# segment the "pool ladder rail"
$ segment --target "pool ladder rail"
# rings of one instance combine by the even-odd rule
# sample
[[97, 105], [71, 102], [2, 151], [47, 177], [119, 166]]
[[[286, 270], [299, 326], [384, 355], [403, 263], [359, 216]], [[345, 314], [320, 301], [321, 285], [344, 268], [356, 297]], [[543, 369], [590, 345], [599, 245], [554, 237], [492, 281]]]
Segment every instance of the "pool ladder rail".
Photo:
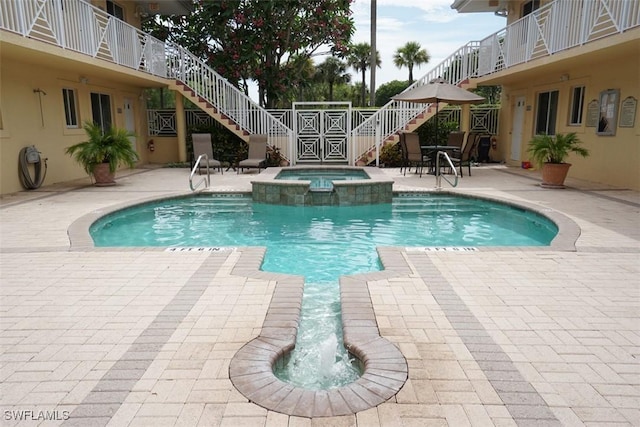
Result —
[[443, 176], [440, 169], [440, 158], [443, 157], [446, 161], [453, 172], [454, 176], [454, 182], [451, 182], [445, 175], [444, 178], [452, 187], [456, 187], [458, 184], [458, 173], [449, 156], [447, 152], [443, 151], [438, 151], [436, 157], [435, 173], [436, 177], [436, 190], [442, 190], [442, 184], [441, 184]]
[[[196, 161], [194, 166], [190, 173], [189, 180], [189, 184], [191, 191], [196, 191], [204, 182], [206, 188], [210, 188], [210, 176], [209, 159], [207, 154], [201, 154]], [[206, 176], [204, 177], [194, 185], [193, 180], [195, 174], [201, 167], [200, 163], [204, 159], [206, 168]]]

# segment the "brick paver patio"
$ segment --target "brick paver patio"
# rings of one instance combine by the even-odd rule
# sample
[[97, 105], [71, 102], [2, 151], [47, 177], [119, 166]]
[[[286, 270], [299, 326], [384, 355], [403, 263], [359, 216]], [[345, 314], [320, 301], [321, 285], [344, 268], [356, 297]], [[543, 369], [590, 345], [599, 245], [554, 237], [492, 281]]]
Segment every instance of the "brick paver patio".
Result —
[[[640, 425], [640, 196], [638, 192], [569, 179], [567, 190], [542, 190], [536, 172], [496, 166], [482, 166], [463, 178], [456, 191], [530, 203], [544, 210], [565, 215], [581, 228], [574, 248], [508, 248], [462, 252], [410, 251], [390, 248], [383, 251], [384, 258], [395, 267], [394, 274], [365, 279], [380, 334], [400, 350], [408, 367], [408, 380], [396, 395], [375, 407], [344, 416], [308, 418], [271, 411], [253, 403], [233, 386], [228, 372], [233, 356], [260, 333], [277, 285], [293, 279], [286, 276], [256, 271], [265, 250], [258, 247], [216, 252], [169, 252], [156, 248], [98, 249], [83, 245], [71, 247], [67, 231], [75, 220], [121, 203], [188, 192], [188, 171], [179, 169], [149, 169], [120, 173], [117, 187], [93, 188], [87, 179], [7, 196], [0, 199], [0, 343], [0, 402], [2, 425], [13, 426], [320, 426], [449, 426]], [[218, 190], [249, 191], [252, 174], [215, 174], [211, 184]], [[396, 191], [434, 187], [434, 177], [401, 176], [396, 168], [388, 170]]]

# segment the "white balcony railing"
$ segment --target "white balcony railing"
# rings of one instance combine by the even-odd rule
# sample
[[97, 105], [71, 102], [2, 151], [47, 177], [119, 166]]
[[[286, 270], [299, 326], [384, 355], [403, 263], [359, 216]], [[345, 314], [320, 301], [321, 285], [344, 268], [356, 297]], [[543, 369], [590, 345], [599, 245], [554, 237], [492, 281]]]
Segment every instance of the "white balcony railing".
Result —
[[[471, 78], [483, 76], [562, 51], [589, 43], [640, 26], [640, 0], [557, 0], [480, 41], [468, 43], [446, 59], [413, 84], [410, 88], [425, 84], [435, 78], [443, 78], [453, 84], [459, 84]], [[411, 104], [392, 101], [377, 112], [369, 121], [354, 129], [353, 138], [357, 146], [355, 152], [364, 155], [379, 141], [384, 141], [404, 128], [405, 124], [431, 107], [424, 104]], [[375, 123], [380, 123], [377, 137]]]
[[172, 43], [165, 43], [114, 17], [82, 0], [0, 0], [0, 29], [55, 45], [66, 50], [77, 52], [159, 77], [180, 81], [186, 84], [221, 113], [232, 120], [249, 134], [258, 133], [269, 135], [269, 143], [279, 148], [286, 158], [292, 131], [254, 102], [246, 95], [185, 49]]

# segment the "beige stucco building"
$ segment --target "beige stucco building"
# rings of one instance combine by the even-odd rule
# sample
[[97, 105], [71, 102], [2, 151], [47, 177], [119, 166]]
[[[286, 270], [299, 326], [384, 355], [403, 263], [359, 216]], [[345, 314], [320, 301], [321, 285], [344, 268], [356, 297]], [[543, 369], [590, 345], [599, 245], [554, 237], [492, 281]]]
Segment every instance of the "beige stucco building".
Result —
[[[160, 1], [58, 0], [0, 0], [0, 195], [21, 191], [19, 156], [24, 147], [33, 145], [48, 159], [45, 185], [85, 177], [85, 173], [65, 152], [65, 148], [84, 139], [83, 122], [89, 120], [129, 129], [138, 136], [132, 141], [143, 164], [186, 160], [186, 132], [181, 96], [177, 96], [176, 137], [153, 138], [148, 135], [145, 88], [164, 87], [180, 92], [214, 117], [230, 117], [217, 102], [223, 92], [225, 102], [257, 110], [258, 114], [240, 114], [255, 122], [236, 125], [226, 120], [224, 125], [239, 130], [242, 136], [252, 133], [270, 133], [270, 144], [286, 149], [290, 137], [272, 135], [275, 119], [249, 102], [242, 93], [233, 93], [227, 82], [192, 58], [178, 47], [166, 45], [138, 30], [141, 20], [155, 13], [188, 13], [189, 2], [178, 0]], [[456, 0], [451, 6], [462, 13], [496, 13], [506, 16], [506, 28], [474, 45], [472, 55], [479, 57], [468, 77], [473, 85], [502, 85], [502, 105], [497, 145], [491, 156], [514, 166], [528, 160], [527, 142], [536, 133], [576, 132], [591, 152], [588, 158], [571, 158], [571, 176], [618, 187], [640, 189], [640, 131], [637, 102], [640, 97], [640, 3], [633, 1]], [[179, 85], [179, 81], [211, 82], [196, 94]], [[184, 74], [198, 67], [198, 76]], [[152, 138], [154, 142], [153, 152], [148, 145]]]
[[[570, 176], [623, 188], [640, 189], [640, 121], [637, 104], [640, 93], [640, 3], [631, 1], [596, 1], [592, 2], [528, 0], [456, 0], [452, 6], [462, 13], [492, 12], [506, 16], [508, 28], [487, 40], [486, 49], [494, 49], [495, 69], [473, 80], [478, 85], [500, 85], [502, 89], [502, 104], [496, 157], [513, 166], [528, 160], [527, 143], [536, 133], [545, 132], [550, 134], [576, 132], [592, 155], [586, 158], [572, 156]], [[607, 124], [600, 120], [606, 115]]]
[[[87, 120], [129, 129], [138, 136], [132, 141], [140, 158], [140, 164], [166, 162], [178, 159], [177, 145], [174, 140], [168, 145], [157, 145], [152, 153], [148, 148], [147, 125], [143, 92], [145, 88], [166, 87], [169, 81], [154, 71], [150, 51], [152, 46], [136, 29], [140, 27], [140, 20], [153, 13], [187, 13], [189, 2], [167, 1], [156, 3], [129, 1], [94, 0], [89, 3], [78, 0], [63, 1], [61, 10], [57, 1], [26, 1], [1, 0], [0, 5], [0, 148], [0, 195], [21, 190], [19, 157], [22, 147], [34, 145], [47, 160], [45, 185], [87, 176], [83, 170], [64, 151], [66, 147], [86, 139], [82, 124]], [[131, 44], [122, 41], [123, 37], [138, 38], [137, 49], [130, 49]], [[132, 25], [114, 25], [120, 18]]]

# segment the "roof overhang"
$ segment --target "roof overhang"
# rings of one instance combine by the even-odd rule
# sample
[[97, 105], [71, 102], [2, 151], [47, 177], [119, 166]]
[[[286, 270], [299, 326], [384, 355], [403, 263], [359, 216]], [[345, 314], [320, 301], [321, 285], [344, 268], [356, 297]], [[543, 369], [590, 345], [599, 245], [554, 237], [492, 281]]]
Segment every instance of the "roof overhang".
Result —
[[456, 9], [458, 13], [468, 13], [491, 12], [501, 16], [504, 14], [500, 12], [507, 10], [507, 0], [455, 0], [451, 6], [452, 9]]
[[187, 15], [193, 12], [193, 2], [186, 0], [136, 0], [135, 2], [140, 14], [149, 16], [154, 15]]

